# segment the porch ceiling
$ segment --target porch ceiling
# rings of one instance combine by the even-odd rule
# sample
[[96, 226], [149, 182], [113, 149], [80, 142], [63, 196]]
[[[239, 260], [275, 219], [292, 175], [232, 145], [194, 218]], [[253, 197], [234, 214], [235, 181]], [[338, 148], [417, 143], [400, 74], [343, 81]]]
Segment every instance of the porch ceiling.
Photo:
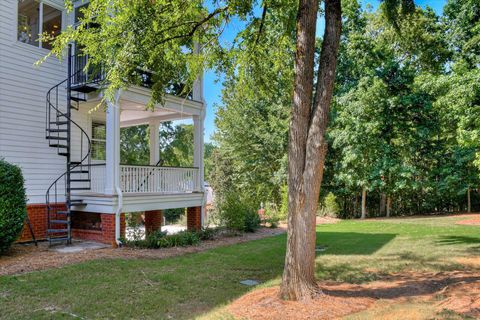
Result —
[[191, 116], [168, 110], [164, 109], [146, 110], [145, 111], [144, 107], [140, 110], [136, 108], [131, 108], [122, 104], [122, 111], [120, 117], [120, 123], [121, 127], [125, 127], [143, 124], [150, 123], [148, 122], [154, 120], [163, 121], [167, 121], [181, 119], [191, 118]]
[[199, 102], [185, 99], [168, 95], [165, 98], [164, 105], [157, 104], [154, 106], [154, 110], [146, 110], [147, 101], [149, 101], [151, 92], [145, 89], [136, 87], [132, 87], [124, 91], [120, 96], [119, 103], [121, 108], [120, 123], [121, 127], [125, 127], [149, 123], [151, 121], [165, 121], [189, 119], [194, 115], [200, 114], [203, 108], [203, 104]]

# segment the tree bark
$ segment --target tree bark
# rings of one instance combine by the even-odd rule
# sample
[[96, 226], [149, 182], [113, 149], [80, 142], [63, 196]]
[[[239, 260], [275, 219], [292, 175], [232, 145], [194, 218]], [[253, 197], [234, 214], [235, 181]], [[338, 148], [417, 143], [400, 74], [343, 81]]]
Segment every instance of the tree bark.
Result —
[[390, 217], [391, 215], [391, 197], [389, 196], [387, 196], [386, 212], [386, 217]]
[[382, 216], [384, 215], [386, 207], [386, 195], [385, 193], [381, 193], [380, 196], [379, 211], [379, 215]]
[[358, 194], [359, 193], [355, 192], [354, 210], [353, 214], [355, 218], [356, 217], [358, 213], [357, 209], [358, 211]]
[[316, 20], [318, 8], [318, 0], [300, 0], [297, 18], [297, 44], [295, 62], [295, 73], [292, 114], [290, 124], [288, 154], [289, 161], [288, 168], [289, 202], [287, 245], [284, 270], [280, 291], [280, 295], [283, 299], [298, 300], [313, 298], [321, 292], [315, 280], [315, 247], [316, 233], [315, 216], [317, 209], [324, 164], [327, 148], [325, 137], [328, 120], [329, 107], [332, 99], [336, 67], [336, 63], [341, 31], [341, 7], [340, 0], [325, 0], [325, 29], [320, 58], [315, 100], [312, 107], [314, 53]]
[[471, 189], [472, 188], [468, 187], [467, 194], [467, 212], [470, 213], [471, 211]]
[[366, 217], [366, 200], [367, 192], [365, 187], [363, 187], [362, 190], [362, 194], [361, 211], [361, 219], [365, 219]]

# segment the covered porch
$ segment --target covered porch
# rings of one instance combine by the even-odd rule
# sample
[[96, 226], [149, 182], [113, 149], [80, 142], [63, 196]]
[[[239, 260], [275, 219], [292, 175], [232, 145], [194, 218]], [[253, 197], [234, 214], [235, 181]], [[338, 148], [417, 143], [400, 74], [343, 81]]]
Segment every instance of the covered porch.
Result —
[[[104, 161], [98, 161], [92, 160], [87, 175], [89, 175], [89, 190], [81, 190], [73, 193], [73, 199], [82, 200], [82, 204], [75, 209], [79, 211], [106, 213], [114, 213], [120, 205], [123, 212], [170, 209], [184, 207], [204, 207], [204, 189], [203, 185], [204, 177], [203, 165], [204, 143], [204, 106], [200, 88], [195, 88], [191, 97], [185, 98], [167, 95], [163, 105], [157, 104], [151, 110], [146, 108], [151, 93], [150, 89], [141, 87], [132, 87], [126, 90], [119, 91], [113, 101], [107, 101], [106, 110], [100, 110], [92, 114], [92, 120], [103, 121], [105, 125]], [[189, 120], [193, 122], [193, 163], [189, 166], [180, 167], [176, 166], [162, 166], [159, 143], [159, 129], [162, 121]], [[139, 125], [148, 125], [149, 163], [140, 165], [121, 162], [120, 154], [120, 129]], [[89, 97], [86, 108], [93, 108], [102, 96]]]

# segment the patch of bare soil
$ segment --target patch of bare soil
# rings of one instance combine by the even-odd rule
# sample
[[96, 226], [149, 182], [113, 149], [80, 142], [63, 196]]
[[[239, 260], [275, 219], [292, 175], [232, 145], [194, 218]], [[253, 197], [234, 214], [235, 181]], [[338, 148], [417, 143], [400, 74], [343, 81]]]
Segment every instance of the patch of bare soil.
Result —
[[16, 274], [59, 267], [91, 260], [100, 259], [113, 259], [117, 258], [126, 259], [147, 258], [156, 259], [160, 259], [209, 250], [213, 248], [251, 241], [284, 233], [286, 229], [280, 228], [271, 229], [269, 228], [260, 228], [257, 232], [234, 236], [223, 235], [214, 240], [201, 242], [198, 246], [180, 247], [156, 249], [110, 248], [83, 251], [74, 253], [61, 253], [51, 250], [46, 242], [41, 242], [37, 248], [32, 244], [15, 244], [10, 251], [8, 255], [0, 257], [0, 275]]
[[459, 263], [468, 267], [479, 268], [480, 268], [480, 256], [473, 256], [471, 257], [466, 257], [456, 258], [455, 261]]
[[[326, 216], [322, 217], [317, 216], [316, 219], [316, 225], [327, 224], [334, 224], [342, 220], [340, 219]], [[280, 228], [287, 229], [287, 225], [288, 226], [286, 222], [283, 222], [279, 224], [279, 226]]]
[[463, 225], [473, 225], [475, 226], [480, 225], [480, 218], [478, 215], [474, 216], [470, 215], [466, 215], [466, 217], [470, 217], [470, 219], [461, 220], [456, 222], [456, 224]]
[[278, 287], [256, 290], [243, 296], [231, 304], [228, 309], [234, 316], [240, 319], [270, 320], [277, 319], [336, 319], [376, 307], [380, 301], [383, 308], [411, 301], [427, 303], [433, 306], [437, 313], [447, 309], [462, 315], [476, 318], [480, 316], [480, 273], [456, 272], [444, 273], [412, 273], [394, 274], [386, 277], [382, 280], [363, 285], [358, 285], [343, 283], [321, 282], [319, 284], [323, 292], [318, 298], [300, 302], [284, 301], [278, 298]]
[[316, 219], [316, 223], [317, 225], [324, 224], [334, 224], [340, 221], [341, 221], [341, 219], [325, 216], [326, 217], [321, 217], [317, 216]]

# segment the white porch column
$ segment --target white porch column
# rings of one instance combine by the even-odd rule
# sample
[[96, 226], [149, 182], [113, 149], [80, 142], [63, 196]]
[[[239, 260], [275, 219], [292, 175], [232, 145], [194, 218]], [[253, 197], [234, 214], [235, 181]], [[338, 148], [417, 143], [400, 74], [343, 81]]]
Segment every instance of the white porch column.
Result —
[[159, 133], [160, 121], [156, 120], [153, 120], [149, 122], [149, 141], [150, 161], [150, 165], [157, 165], [160, 159], [159, 140]]
[[120, 91], [115, 96], [115, 101], [107, 100], [106, 123], [106, 171], [105, 194], [110, 194], [112, 195], [116, 193], [115, 187], [120, 181], [120, 166], [119, 168], [120, 160], [120, 108], [119, 101]]
[[[203, 97], [203, 72], [201, 72], [196, 79], [193, 84], [192, 96], [193, 100], [198, 101], [204, 102]], [[194, 44], [194, 52], [195, 54], [199, 54], [201, 53], [201, 49], [200, 45], [196, 42]]]
[[204, 191], [204, 115], [203, 111], [201, 116], [195, 115], [193, 116], [194, 130], [194, 167], [198, 167], [199, 173], [197, 179], [197, 191]]

